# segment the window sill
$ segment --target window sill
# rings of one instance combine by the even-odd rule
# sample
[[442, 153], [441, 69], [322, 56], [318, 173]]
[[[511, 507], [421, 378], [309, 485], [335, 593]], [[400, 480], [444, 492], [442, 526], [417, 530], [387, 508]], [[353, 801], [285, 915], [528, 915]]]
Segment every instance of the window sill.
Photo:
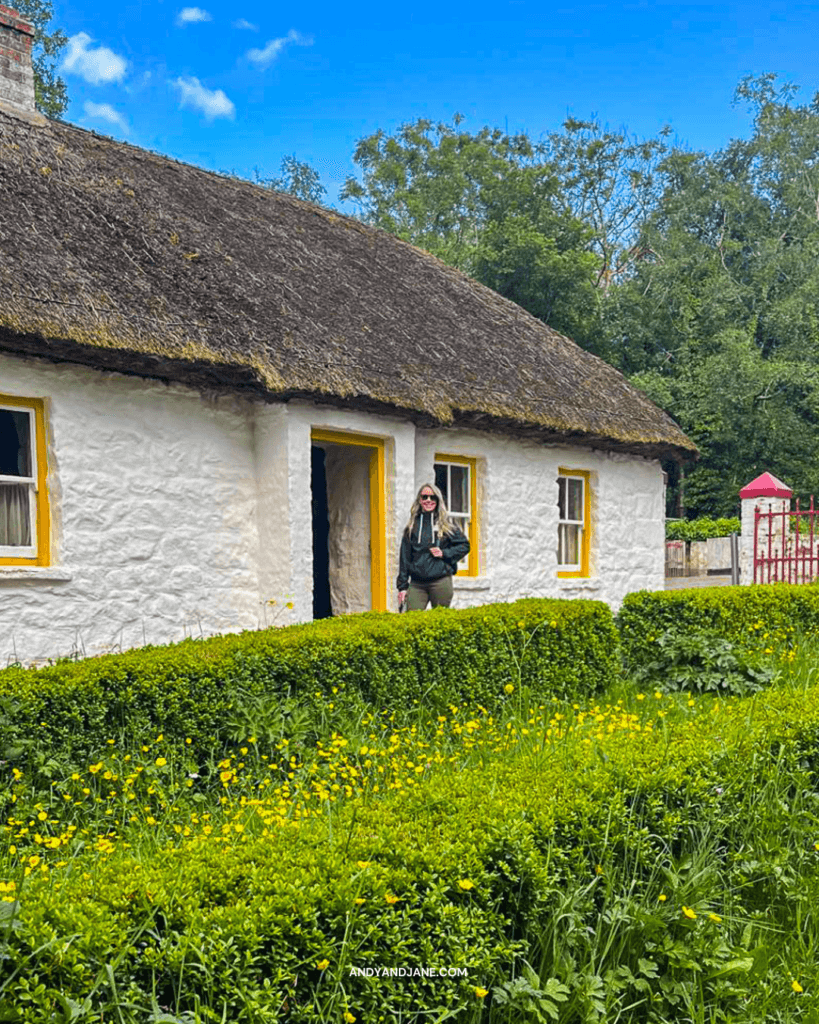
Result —
[[468, 590], [472, 591], [487, 590], [491, 589], [491, 582], [488, 576], [483, 576], [471, 577], [467, 576], [452, 576], [454, 590]]
[[599, 590], [602, 586], [600, 579], [594, 578], [577, 576], [571, 577], [563, 577], [557, 576], [557, 582], [560, 589], [579, 589], [593, 591]]
[[24, 566], [14, 565], [0, 566], [0, 582], [7, 581], [17, 581], [30, 580], [48, 582], [69, 581], [74, 577], [72, 572], [58, 567], [40, 566]]

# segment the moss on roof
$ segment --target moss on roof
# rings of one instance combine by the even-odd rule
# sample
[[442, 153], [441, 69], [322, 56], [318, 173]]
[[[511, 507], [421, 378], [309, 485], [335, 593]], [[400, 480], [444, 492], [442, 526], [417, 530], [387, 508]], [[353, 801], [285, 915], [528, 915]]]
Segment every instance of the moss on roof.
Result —
[[406, 414], [420, 422], [460, 425], [593, 445], [651, 456], [689, 457], [696, 449], [671, 419], [613, 369], [507, 300], [421, 250], [348, 217], [245, 182], [209, 172], [55, 121], [39, 127], [0, 113], [0, 349], [203, 386], [236, 389], [273, 401], [295, 397]]

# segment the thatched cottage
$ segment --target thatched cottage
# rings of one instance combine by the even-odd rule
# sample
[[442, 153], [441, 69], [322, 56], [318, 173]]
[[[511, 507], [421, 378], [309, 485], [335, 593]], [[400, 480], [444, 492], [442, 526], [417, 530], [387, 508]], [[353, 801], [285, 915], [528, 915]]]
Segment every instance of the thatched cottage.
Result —
[[402, 528], [419, 483], [437, 479], [473, 543], [456, 581], [456, 606], [537, 595], [602, 598], [616, 605], [630, 589], [662, 586], [664, 494], [660, 458], [689, 456], [694, 447], [673, 422], [611, 368], [498, 295], [408, 244], [329, 210], [206, 171], [36, 115], [28, 61], [31, 35], [26, 23], [0, 6], [0, 581], [0, 664], [117, 648], [365, 609], [394, 609], [397, 556]]

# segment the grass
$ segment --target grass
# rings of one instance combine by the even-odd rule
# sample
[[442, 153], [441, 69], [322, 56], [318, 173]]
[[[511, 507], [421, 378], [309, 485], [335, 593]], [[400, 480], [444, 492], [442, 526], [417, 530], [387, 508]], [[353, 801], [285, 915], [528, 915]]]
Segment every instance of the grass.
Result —
[[[0, 1019], [26, 1021], [245, 1021], [530, 1022], [750, 1022], [819, 1020], [815, 967], [819, 954], [819, 803], [816, 796], [817, 650], [805, 643], [795, 656], [771, 653], [778, 674], [773, 688], [746, 698], [644, 690], [621, 684], [592, 704], [537, 703], [511, 682], [500, 714], [460, 706], [436, 716], [415, 705], [338, 721], [329, 705], [325, 735], [307, 736], [295, 713], [270, 725], [265, 709], [247, 709], [234, 726], [235, 741], [197, 764], [181, 750], [169, 751], [164, 737], [103, 737], [96, 757], [84, 765], [52, 764], [33, 779], [11, 769], [5, 790], [6, 814], [0, 838], [0, 934]], [[266, 915], [248, 883], [263, 858], [274, 889], [293, 885], [294, 915], [300, 887], [325, 887], [303, 926], [311, 935], [292, 962], [271, 961], [260, 973], [249, 958], [262, 955], [238, 925], [242, 915]], [[478, 921], [488, 933], [504, 921], [506, 946], [499, 951], [473, 943], [468, 977], [411, 988], [398, 981], [350, 980], [349, 967], [394, 955], [397, 963], [440, 945], [452, 964], [459, 959], [458, 926], [470, 943]], [[49, 982], [70, 960], [77, 975], [74, 991], [49, 993]], [[196, 933], [186, 902], [209, 906], [208, 927]], [[157, 962], [151, 991], [128, 963]], [[40, 949], [19, 945], [25, 929], [37, 931]], [[237, 980], [267, 974], [252, 991]], [[363, 1016], [360, 1006], [380, 1006], [377, 1016]]]

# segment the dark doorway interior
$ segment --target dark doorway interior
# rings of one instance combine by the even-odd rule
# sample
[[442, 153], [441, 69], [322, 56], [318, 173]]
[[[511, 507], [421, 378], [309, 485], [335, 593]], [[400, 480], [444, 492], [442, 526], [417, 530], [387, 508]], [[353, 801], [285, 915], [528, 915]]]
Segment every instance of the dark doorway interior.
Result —
[[330, 593], [329, 555], [329, 515], [326, 468], [325, 462], [326, 456], [325, 450], [314, 445], [311, 449], [312, 534], [313, 540], [313, 619], [319, 619], [332, 616], [332, 607]]

